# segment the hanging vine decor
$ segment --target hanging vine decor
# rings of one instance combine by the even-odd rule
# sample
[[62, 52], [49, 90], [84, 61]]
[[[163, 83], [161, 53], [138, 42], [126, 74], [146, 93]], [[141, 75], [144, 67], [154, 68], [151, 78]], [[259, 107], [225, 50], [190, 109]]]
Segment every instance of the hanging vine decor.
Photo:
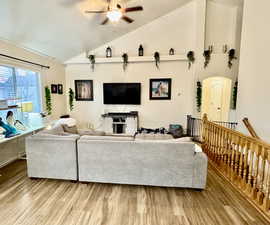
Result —
[[88, 58], [91, 64], [92, 71], [94, 72], [95, 64], [95, 55], [89, 55]]
[[122, 55], [123, 61], [123, 70], [125, 71], [127, 67], [128, 63], [128, 55], [129, 54], [125, 53]]
[[201, 112], [202, 97], [202, 86], [200, 81], [198, 81], [197, 84], [197, 94], [196, 98], [197, 102], [197, 111], [200, 112]]
[[238, 81], [236, 81], [234, 85], [233, 92], [232, 101], [233, 99], [233, 105], [232, 105], [234, 110], [235, 108], [236, 110], [237, 102], [238, 88]]
[[52, 114], [52, 107], [51, 96], [51, 92], [48, 86], [46, 86], [45, 89], [45, 98], [46, 106], [46, 110], [49, 116], [50, 115]]
[[233, 66], [232, 61], [237, 59], [237, 57], [235, 55], [236, 52], [235, 49], [230, 49], [228, 53], [228, 66], [231, 70], [232, 66]]
[[74, 92], [70, 87], [69, 90], [69, 107], [70, 111], [73, 111], [74, 107], [74, 100], [75, 96]]
[[211, 50], [205, 50], [203, 54], [204, 58], [205, 58], [204, 67], [205, 69], [207, 67], [210, 61], [211, 57]]
[[159, 52], [155, 52], [154, 55], [156, 67], [159, 69], [160, 60], [160, 56]]
[[193, 51], [189, 51], [187, 55], [188, 61], [188, 69], [190, 69], [192, 64], [195, 62], [194, 52]]

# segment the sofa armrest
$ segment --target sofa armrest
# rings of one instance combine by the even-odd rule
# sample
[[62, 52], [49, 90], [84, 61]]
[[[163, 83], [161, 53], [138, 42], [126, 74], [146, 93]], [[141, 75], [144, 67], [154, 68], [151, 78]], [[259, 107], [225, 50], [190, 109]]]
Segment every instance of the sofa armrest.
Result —
[[62, 141], [60, 140], [66, 141], [70, 140], [71, 141], [75, 141], [80, 138], [80, 136], [76, 134], [70, 134], [66, 133], [66, 135], [60, 135], [44, 134], [38, 134], [27, 137], [26, 139], [30, 141], [33, 140], [33, 141], [40, 140], [57, 141]]
[[78, 138], [79, 140], [79, 135], [69, 135], [65, 136], [51, 135], [34, 135], [30, 137], [26, 138], [27, 171], [29, 177], [45, 178], [58, 179], [73, 180], [77, 180], [77, 153], [76, 148]]
[[208, 159], [205, 153], [201, 152], [202, 153], [195, 153], [194, 160], [193, 177], [193, 187], [199, 189], [205, 189], [206, 185], [207, 177], [207, 175]]

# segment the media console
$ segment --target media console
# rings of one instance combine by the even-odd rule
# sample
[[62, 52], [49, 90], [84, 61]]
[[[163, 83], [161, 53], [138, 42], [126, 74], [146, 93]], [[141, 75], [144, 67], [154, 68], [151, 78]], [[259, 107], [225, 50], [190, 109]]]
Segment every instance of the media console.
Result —
[[129, 135], [133, 135], [137, 132], [139, 125], [139, 118], [137, 110], [132, 112], [113, 112], [101, 115], [104, 118], [103, 129], [106, 133], [106, 134], [119, 135], [124, 135], [122, 134]]

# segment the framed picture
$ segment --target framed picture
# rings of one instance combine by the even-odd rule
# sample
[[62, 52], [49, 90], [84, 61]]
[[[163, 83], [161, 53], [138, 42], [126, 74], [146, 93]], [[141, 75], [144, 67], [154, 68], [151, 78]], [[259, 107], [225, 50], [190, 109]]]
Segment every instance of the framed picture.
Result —
[[58, 85], [54, 84], [51, 84], [51, 93], [53, 94], [57, 94], [58, 92]]
[[150, 79], [150, 100], [170, 100], [171, 98], [171, 79]]
[[75, 80], [75, 99], [78, 101], [93, 101], [93, 80]]
[[62, 84], [58, 84], [58, 94], [63, 94], [63, 85]]

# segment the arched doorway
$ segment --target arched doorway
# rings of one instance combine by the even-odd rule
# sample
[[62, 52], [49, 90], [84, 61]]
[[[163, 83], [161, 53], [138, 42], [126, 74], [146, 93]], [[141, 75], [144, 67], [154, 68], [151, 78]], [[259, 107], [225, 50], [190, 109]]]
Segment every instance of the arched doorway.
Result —
[[202, 92], [202, 116], [205, 112], [207, 114], [209, 119], [215, 121], [228, 121], [229, 117], [230, 108], [231, 96], [232, 80], [228, 78], [222, 77], [211, 77], [204, 80], [203, 79]]

